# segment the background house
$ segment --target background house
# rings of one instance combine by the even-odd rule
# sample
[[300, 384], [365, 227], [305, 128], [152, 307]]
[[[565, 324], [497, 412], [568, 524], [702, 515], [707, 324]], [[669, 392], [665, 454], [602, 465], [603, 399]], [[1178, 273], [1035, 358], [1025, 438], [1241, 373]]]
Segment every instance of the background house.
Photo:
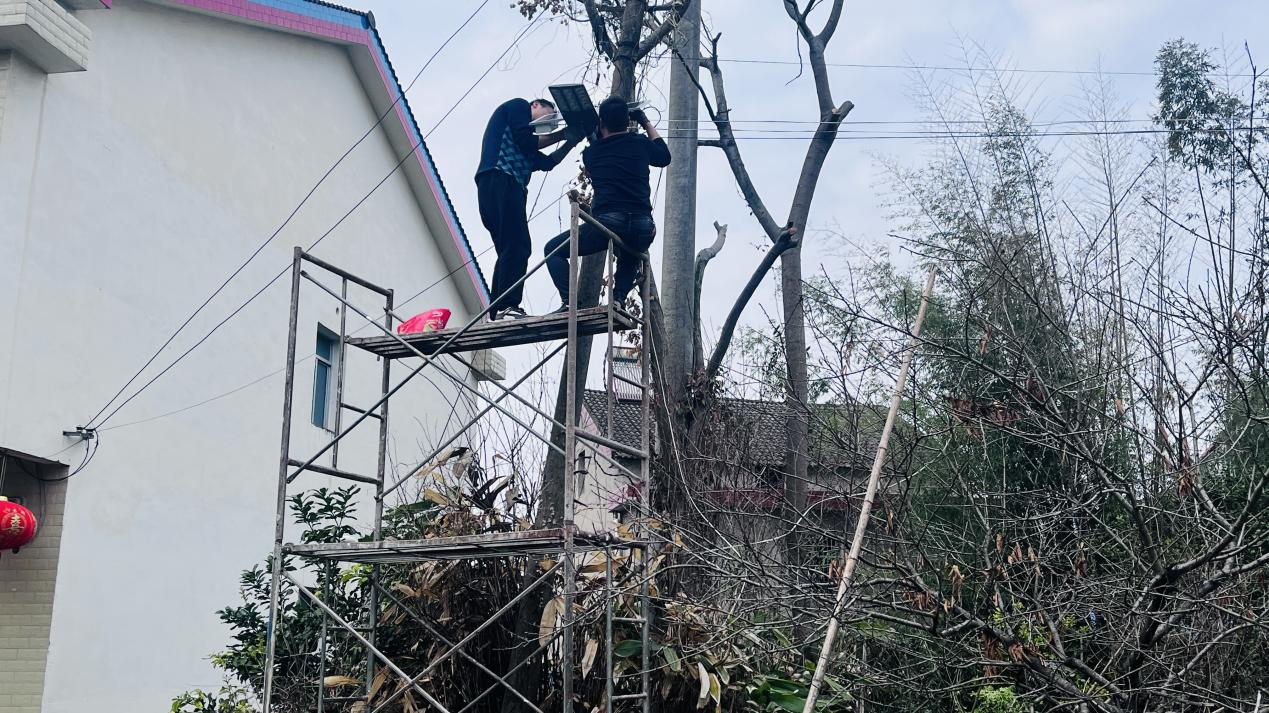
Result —
[[[166, 711], [175, 692], [220, 682], [205, 657], [227, 642], [215, 610], [237, 599], [238, 572], [262, 559], [271, 548], [289, 285], [281, 278], [116, 415], [97, 416], [97, 439], [88, 444], [61, 434], [91, 418], [218, 284], [270, 236], [334, 161], [371, 130], [290, 222], [124, 394], [133, 393], [289, 265], [292, 246], [318, 244], [315, 254], [395, 290], [405, 316], [438, 305], [465, 321], [486, 303], [486, 287], [402, 92], [370, 15], [305, 0], [0, 0], [0, 340], [0, 493], [24, 499], [45, 526], [31, 548], [0, 558], [0, 711]], [[341, 315], [335, 302], [304, 286], [296, 412], [311, 415], [292, 435], [297, 448], [314, 449], [331, 437], [333, 344]], [[466, 409], [451, 384], [418, 381], [393, 402], [392, 461], [408, 464]], [[368, 405], [378, 393], [379, 370], [370, 355], [350, 352], [346, 402]], [[370, 432], [344, 441], [340, 465], [368, 464], [375, 440]], [[368, 311], [379, 303], [354, 289], [351, 294]], [[300, 485], [329, 484], [310, 473]], [[363, 323], [350, 313], [350, 332]]]
[[[707, 428], [713, 481], [694, 484], [706, 507], [705, 513], [717, 519], [720, 530], [739, 532], [759, 527], [764, 513], [778, 512], [784, 506], [785, 424], [788, 406], [784, 402], [722, 397], [708, 414]], [[859, 504], [876, 449], [876, 435], [883, 415], [861, 406], [813, 405], [810, 420], [809, 479], [806, 502], [818, 512], [818, 517], [836, 521]], [[631, 447], [640, 448], [641, 406], [639, 391], [616, 377], [607, 390], [587, 389], [583, 401], [583, 425], [601, 436], [611, 433], [614, 440]], [[598, 531], [614, 528], [625, 511], [624, 503], [638, 495], [630, 478], [604, 458], [591, 458], [584, 487], [579, 494], [578, 525]], [[633, 382], [641, 380], [634, 352], [619, 347], [614, 358], [614, 372]], [[637, 462], [617, 455], [616, 460], [637, 473]], [[655, 450], [655, 428], [652, 435]]]

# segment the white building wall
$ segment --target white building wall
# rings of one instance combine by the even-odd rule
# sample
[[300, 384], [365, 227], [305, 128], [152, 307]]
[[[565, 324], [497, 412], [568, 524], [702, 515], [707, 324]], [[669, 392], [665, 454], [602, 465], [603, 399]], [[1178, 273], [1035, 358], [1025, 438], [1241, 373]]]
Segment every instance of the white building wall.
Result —
[[[629, 499], [632, 484], [638, 481], [616, 466], [612, 449], [578, 439], [578, 452], [585, 460], [585, 469], [577, 488], [575, 503], [575, 523], [580, 531], [593, 534], [616, 534], [619, 522], [612, 510]], [[595, 414], [583, 407], [579, 426], [588, 432], [603, 435], [607, 427], [601, 427], [597, 421], [605, 417], [600, 414]], [[637, 461], [632, 459], [621, 459], [627, 467], [638, 473]]]
[[[77, 465], [85, 452], [60, 432], [88, 420], [203, 299], [275, 229], [328, 166], [376, 120], [343, 47], [132, 0], [117, 0], [113, 10], [79, 13], [94, 37], [89, 72], [46, 76], [15, 58], [0, 133], [0, 339], [0, 429], [0, 446]], [[90, 467], [69, 480], [43, 706], [45, 712], [166, 710], [173, 695], [191, 687], [215, 687], [220, 680], [205, 657], [229, 641], [214, 611], [237, 600], [238, 572], [261, 561], [272, 545], [288, 287], [283, 278], [106, 424]], [[398, 291], [398, 302], [448, 273], [405, 180], [398, 174], [320, 244], [314, 254]], [[398, 162], [381, 132], [358, 147], [291, 223], [171, 346], [154, 366], [164, 366], [290, 263], [292, 245], [312, 243]], [[446, 423], [455, 389], [418, 380], [392, 402], [391, 460], [406, 468]], [[308, 423], [313, 361], [305, 358], [297, 374], [294, 442], [300, 454], [330, 437]], [[306, 285], [298, 353], [312, 355], [317, 321], [338, 328], [336, 304]], [[379, 374], [374, 358], [354, 353], [346, 400], [366, 406], [377, 395]], [[447, 305], [459, 321], [468, 318], [451, 279], [402, 309], [406, 314]], [[342, 451], [340, 467], [373, 474], [374, 423]], [[368, 293], [359, 303], [369, 311], [379, 303]], [[315, 486], [331, 481], [306, 474], [302, 482]]]

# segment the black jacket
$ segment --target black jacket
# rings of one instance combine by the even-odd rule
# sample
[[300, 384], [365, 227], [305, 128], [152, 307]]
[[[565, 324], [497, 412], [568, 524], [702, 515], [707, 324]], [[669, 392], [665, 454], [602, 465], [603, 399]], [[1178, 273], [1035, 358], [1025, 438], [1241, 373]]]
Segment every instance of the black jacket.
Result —
[[663, 139], [652, 140], [640, 133], [627, 132], [596, 140], [583, 151], [583, 162], [594, 189], [594, 202], [592, 212], [596, 214], [620, 212], [637, 213], [652, 213], [649, 184], [650, 166], [663, 167], [670, 165], [671, 155]]

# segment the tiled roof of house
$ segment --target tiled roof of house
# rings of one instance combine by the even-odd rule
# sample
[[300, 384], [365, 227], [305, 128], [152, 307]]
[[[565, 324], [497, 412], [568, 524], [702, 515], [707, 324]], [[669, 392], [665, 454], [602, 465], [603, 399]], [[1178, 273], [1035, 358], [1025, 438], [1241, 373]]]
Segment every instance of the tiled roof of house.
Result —
[[[715, 420], [707, 426], [714, 430], [719, 448], [728, 458], [751, 468], [780, 468], [784, 462], [786, 438], [785, 425], [788, 406], [782, 402], [728, 398], [722, 398], [710, 417]], [[811, 465], [822, 467], [868, 467], [876, 449], [876, 435], [861, 428], [861, 418], [867, 409], [829, 405], [813, 405], [810, 420]], [[640, 401], [627, 399], [613, 399], [613, 440], [637, 448], [640, 444]], [[584, 395], [583, 406], [602, 434], [607, 428], [608, 397], [605, 391], [587, 390]]]

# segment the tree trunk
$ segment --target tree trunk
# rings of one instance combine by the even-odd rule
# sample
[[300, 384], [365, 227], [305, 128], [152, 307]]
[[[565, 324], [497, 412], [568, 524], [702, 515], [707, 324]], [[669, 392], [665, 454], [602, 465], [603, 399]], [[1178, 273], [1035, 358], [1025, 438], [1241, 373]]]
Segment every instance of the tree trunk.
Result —
[[[781, 294], [783, 306], [786, 367], [786, 404], [785, 503], [787, 523], [797, 523], [806, 511], [809, 473], [808, 441], [809, 423], [807, 348], [804, 319], [801, 250], [800, 246], [789, 249], [781, 258]], [[785, 564], [789, 569], [790, 580], [797, 588], [802, 589], [804, 575], [802, 564], [804, 559], [803, 528], [792, 525], [788, 533]], [[805, 610], [805, 603], [798, 597], [794, 601], [793, 622], [794, 639], [806, 647], [811, 645]]]
[[699, 316], [695, 314], [693, 257], [695, 249], [696, 223], [697, 153], [699, 101], [697, 78], [699, 63], [700, 0], [695, 0], [677, 26], [674, 36], [668, 111], [667, 142], [674, 160], [666, 171], [664, 219], [661, 226], [662, 262], [661, 296], [667, 320], [666, 325], [664, 398], [666, 403], [679, 404], [684, 398], [688, 377], [693, 370], [693, 352], [695, 329]]

